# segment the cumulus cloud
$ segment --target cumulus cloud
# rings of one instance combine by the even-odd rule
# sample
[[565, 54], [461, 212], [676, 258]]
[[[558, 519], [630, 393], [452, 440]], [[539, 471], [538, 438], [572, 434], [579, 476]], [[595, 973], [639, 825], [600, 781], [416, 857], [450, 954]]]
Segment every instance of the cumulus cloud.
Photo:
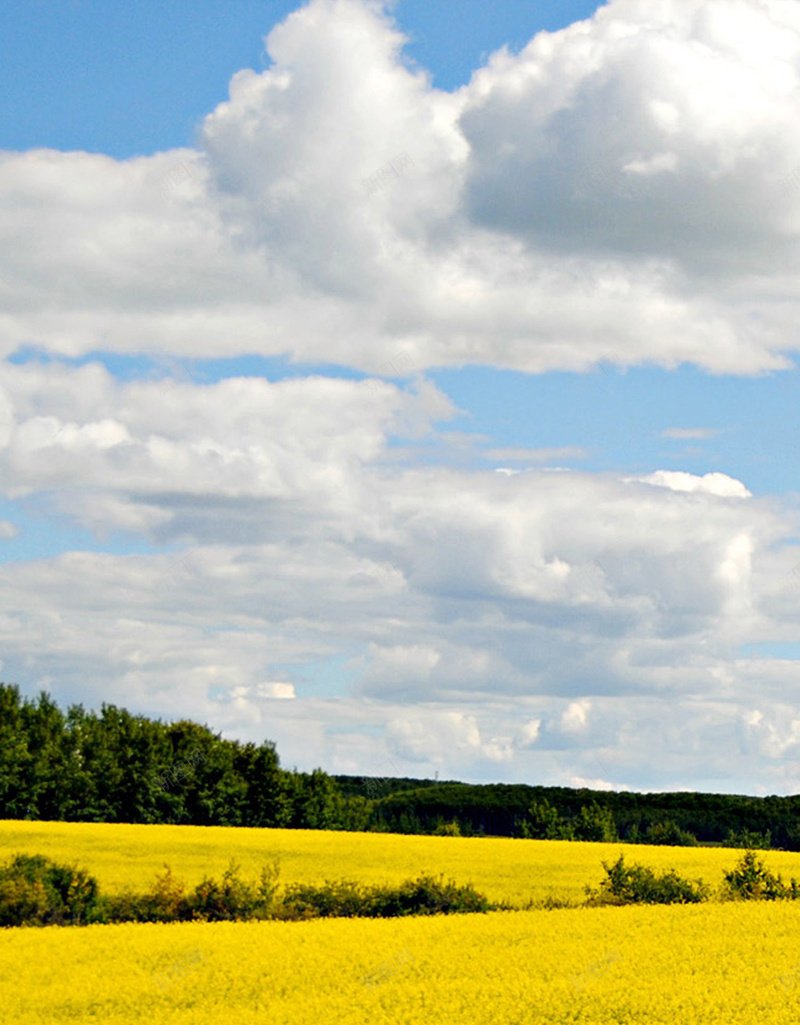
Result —
[[[544, 464], [587, 459], [587, 449], [546, 436], [515, 447], [472, 437], [456, 467], [424, 460], [425, 445], [457, 448], [455, 403], [424, 377], [429, 368], [474, 363], [532, 371], [691, 361], [719, 373], [751, 374], [785, 366], [797, 312], [800, 188], [790, 188], [800, 155], [793, 128], [800, 110], [800, 14], [786, 0], [614, 0], [564, 32], [539, 34], [518, 55], [499, 50], [460, 91], [446, 94], [403, 58], [403, 38], [384, 7], [355, 0], [312, 0], [268, 35], [268, 70], [234, 75], [229, 98], [207, 116], [194, 149], [118, 161], [94, 153], [0, 153], [0, 353], [38, 347], [39, 358], [4, 364], [0, 381], [0, 492], [24, 513], [93, 540], [80, 551], [71, 532], [62, 554], [0, 565], [3, 676], [93, 705], [109, 698], [158, 715], [192, 715], [239, 737], [276, 739], [285, 762], [359, 773], [389, 761], [406, 776], [444, 769], [452, 776], [626, 785], [790, 788], [800, 782], [787, 762], [797, 749], [796, 661], [741, 657], [743, 642], [794, 639], [800, 606], [795, 513], [725, 473], [664, 470], [595, 473]], [[267, 354], [359, 369], [373, 380], [313, 375], [276, 381], [240, 376], [203, 384], [203, 358]], [[99, 350], [153, 356], [162, 371], [122, 380], [91, 360], [76, 366], [48, 356], [83, 356]], [[23, 544], [28, 527], [0, 520], [0, 539]], [[710, 428], [667, 428], [664, 438], [710, 438]]]
[[586, 700], [576, 702], [572, 702], [561, 716], [561, 726], [564, 731], [568, 733], [574, 733], [582, 731], [586, 729], [588, 725], [588, 714], [591, 708], [591, 702]]
[[[691, 702], [714, 695], [733, 722], [749, 704], [750, 660], [737, 659], [740, 643], [766, 635], [791, 639], [800, 605], [800, 589], [790, 576], [792, 518], [725, 475], [652, 475], [655, 480], [531, 467], [511, 477], [484, 470], [411, 465], [395, 458], [402, 427], [413, 419], [432, 435], [452, 414], [452, 404], [430, 385], [414, 390], [318, 377], [285, 380], [231, 379], [212, 384], [118, 381], [96, 364], [76, 368], [36, 363], [7, 368], [1, 397], [5, 413], [0, 465], [2, 490], [24, 504], [51, 497], [55, 512], [99, 536], [124, 536], [157, 548], [137, 554], [78, 552], [0, 567], [4, 609], [0, 627], [7, 677], [66, 689], [72, 698], [94, 704], [111, 696], [161, 715], [192, 713], [245, 736], [273, 735], [291, 758], [348, 767], [356, 749], [368, 763], [390, 756], [420, 767], [470, 775], [523, 772], [530, 758], [555, 781], [570, 779], [569, 752], [619, 744], [648, 758], [635, 726], [639, 694], [669, 700], [676, 731]], [[771, 661], [759, 684], [769, 722], [775, 721], [795, 664]], [[364, 720], [389, 723], [383, 738], [351, 744]], [[760, 744], [758, 757], [771, 759], [780, 745]], [[312, 715], [311, 740], [303, 740], [301, 724]], [[635, 775], [630, 765], [618, 767], [622, 782]], [[609, 778], [585, 766], [581, 778]], [[697, 773], [711, 771], [698, 755]]]
[[585, 368], [612, 353], [619, 363], [690, 361], [717, 372], [751, 373], [789, 366], [784, 354], [796, 318], [800, 189], [790, 188], [800, 151], [793, 129], [799, 113], [800, 22], [789, 0], [611, 0], [590, 19], [555, 33], [540, 32], [518, 55], [501, 49], [455, 94], [433, 88], [429, 76], [403, 59], [403, 38], [386, 10], [359, 0], [313, 0], [269, 33], [269, 68], [235, 74], [228, 99], [207, 116], [195, 149], [121, 161], [98, 155], [40, 150], [0, 155], [0, 270], [11, 291], [0, 319], [0, 346], [7, 353], [25, 343], [72, 355], [101, 349], [211, 356], [256, 353], [377, 370], [401, 348], [414, 368], [483, 363], [532, 371]]
[[703, 491], [725, 497], [747, 498], [752, 497], [750, 492], [741, 481], [734, 479], [723, 473], [714, 472], [699, 476], [687, 472], [659, 470], [651, 474], [640, 478], [643, 482], [676, 491], [691, 492]]

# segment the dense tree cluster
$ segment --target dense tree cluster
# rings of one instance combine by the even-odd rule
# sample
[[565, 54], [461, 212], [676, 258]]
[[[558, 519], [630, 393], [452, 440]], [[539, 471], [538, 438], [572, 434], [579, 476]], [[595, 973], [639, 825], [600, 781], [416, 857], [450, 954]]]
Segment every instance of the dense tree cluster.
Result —
[[513, 784], [474, 785], [407, 778], [366, 778], [282, 770], [273, 742], [254, 744], [227, 740], [193, 721], [163, 723], [104, 703], [99, 714], [74, 704], [65, 713], [43, 692], [35, 701], [21, 696], [18, 687], [0, 683], [0, 818], [366, 830], [458, 836], [499, 835], [532, 838], [683, 845], [709, 843], [752, 848], [773, 846], [800, 851], [800, 796], [762, 798], [715, 794], [606, 792]]
[[369, 803], [364, 797], [343, 798], [331, 778], [321, 771], [298, 773], [282, 770], [273, 743], [257, 745], [227, 740], [190, 720], [164, 724], [104, 703], [99, 715], [74, 704], [64, 714], [44, 692], [34, 701], [21, 697], [17, 687], [0, 683], [0, 817], [50, 820], [314, 828], [365, 828]]

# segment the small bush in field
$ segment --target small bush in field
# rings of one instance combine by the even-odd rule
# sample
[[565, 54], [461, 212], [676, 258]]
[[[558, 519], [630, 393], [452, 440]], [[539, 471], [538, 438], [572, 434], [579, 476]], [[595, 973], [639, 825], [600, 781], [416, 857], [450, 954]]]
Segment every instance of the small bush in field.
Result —
[[761, 900], [794, 899], [800, 898], [800, 888], [794, 878], [788, 885], [784, 884], [781, 876], [772, 874], [753, 850], [748, 850], [742, 856], [734, 869], [726, 873], [722, 892], [724, 898], [738, 900]]
[[78, 924], [92, 920], [98, 906], [98, 888], [96, 880], [84, 871], [72, 866], [60, 865], [41, 855], [16, 854], [7, 864], [0, 867], [0, 926], [66, 924]]
[[627, 866], [621, 853], [618, 859], [612, 866], [602, 862], [607, 875], [596, 891], [586, 886], [587, 903], [594, 905], [603, 904], [656, 903], [694, 903], [707, 900], [711, 889], [701, 880], [691, 881], [681, 877], [672, 869], [657, 875], [652, 869], [639, 865]]
[[469, 884], [464, 886], [427, 876], [422, 876], [395, 886], [365, 886], [348, 880], [328, 881], [321, 886], [297, 884], [288, 887], [282, 901], [278, 917], [289, 918], [334, 917], [392, 917], [415, 915], [484, 912], [490, 909], [489, 901]]
[[272, 866], [263, 868], [257, 884], [249, 884], [239, 877], [239, 866], [232, 861], [223, 875], [221, 883], [205, 878], [185, 901], [188, 917], [205, 921], [238, 920], [270, 917], [278, 885], [279, 865], [274, 861]]
[[148, 892], [99, 896], [96, 882], [79, 870], [56, 865], [41, 856], [18, 855], [9, 865], [0, 869], [0, 925], [147, 922], [250, 920], [273, 918], [295, 920], [322, 917], [387, 917], [488, 911], [492, 905], [470, 885], [460, 886], [441, 877], [424, 876], [395, 885], [368, 886], [354, 881], [327, 881], [321, 885], [291, 884], [281, 897], [278, 893], [279, 862], [263, 867], [256, 883], [241, 879], [239, 866], [232, 861], [220, 880], [206, 877], [189, 893], [167, 865]]

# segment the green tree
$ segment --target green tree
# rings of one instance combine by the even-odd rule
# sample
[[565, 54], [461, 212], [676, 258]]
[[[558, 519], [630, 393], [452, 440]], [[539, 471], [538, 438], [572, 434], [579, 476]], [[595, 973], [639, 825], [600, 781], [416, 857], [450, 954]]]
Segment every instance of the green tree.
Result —
[[559, 813], [556, 807], [545, 798], [540, 801], [533, 801], [528, 811], [528, 816], [521, 824], [520, 832], [524, 838], [537, 839], [549, 839], [570, 840], [574, 839], [574, 831], [567, 821]]
[[657, 845], [697, 846], [697, 838], [690, 832], [683, 830], [672, 820], [667, 820], [663, 822], [656, 822], [649, 827], [646, 833], [645, 843]]
[[245, 807], [245, 819], [248, 826], [279, 827], [288, 826], [292, 819], [292, 792], [286, 773], [280, 769], [278, 756], [273, 743], [266, 741], [257, 748], [252, 744], [245, 745], [237, 754], [235, 765], [246, 784]]
[[584, 841], [607, 842], [617, 842], [619, 838], [613, 816], [610, 808], [604, 808], [594, 801], [588, 806], [582, 806], [579, 815], [573, 824], [575, 838]]
[[293, 801], [291, 825], [295, 828], [321, 829], [332, 828], [336, 825], [337, 806], [335, 783], [320, 769], [315, 769], [311, 774], [301, 773], [292, 775]]
[[0, 684], [0, 816], [7, 818], [35, 817], [34, 794], [31, 784], [31, 756], [28, 750], [27, 731], [23, 716], [23, 705], [18, 687], [12, 685]]

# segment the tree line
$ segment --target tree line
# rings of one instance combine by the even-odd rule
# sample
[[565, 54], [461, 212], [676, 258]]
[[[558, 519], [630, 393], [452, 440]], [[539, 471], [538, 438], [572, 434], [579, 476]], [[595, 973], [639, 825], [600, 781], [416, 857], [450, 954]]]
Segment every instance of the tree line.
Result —
[[0, 684], [0, 818], [76, 821], [314, 828], [365, 828], [368, 820], [368, 799], [359, 796], [343, 797], [331, 777], [319, 770], [309, 773], [283, 771], [273, 742], [256, 744], [225, 740], [205, 726], [186, 720], [167, 724], [105, 703], [97, 714], [76, 703], [65, 712], [44, 692], [35, 701], [22, 697], [15, 685]]
[[331, 829], [470, 836], [493, 835], [528, 838], [637, 842], [682, 845], [695, 843], [800, 850], [800, 796], [764, 798], [696, 793], [635, 793], [510, 784], [470, 784], [417, 779], [332, 776], [317, 768], [311, 773], [283, 770], [273, 742], [258, 744], [226, 740], [206, 726], [187, 720], [165, 723], [104, 703], [96, 713], [76, 703], [64, 711], [43, 691], [35, 700], [22, 696], [17, 686], [0, 683], [0, 818]]

